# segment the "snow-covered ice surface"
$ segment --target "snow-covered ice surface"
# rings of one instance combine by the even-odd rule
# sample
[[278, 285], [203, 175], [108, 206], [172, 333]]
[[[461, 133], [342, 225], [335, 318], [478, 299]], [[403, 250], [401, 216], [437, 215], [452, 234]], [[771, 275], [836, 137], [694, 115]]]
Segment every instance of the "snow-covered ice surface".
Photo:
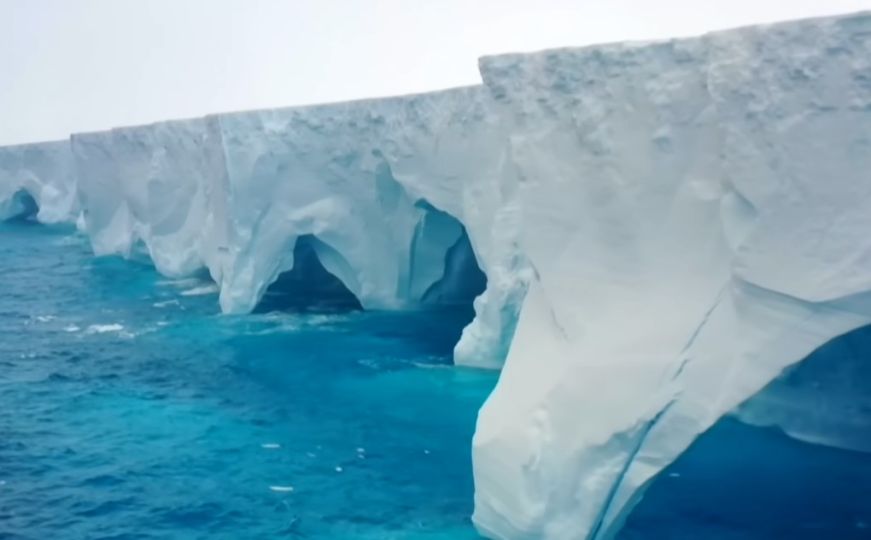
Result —
[[[225, 313], [253, 311], [269, 286], [294, 267], [294, 253], [300, 240], [365, 308], [406, 308], [468, 296], [476, 263], [487, 277], [486, 289], [475, 301], [476, 316], [454, 349], [456, 363], [504, 368], [499, 383], [480, 413], [473, 446], [476, 492], [475, 524], [485, 535], [502, 538], [597, 539], [613, 537], [650, 482], [704, 431], [824, 343], [871, 320], [871, 15], [859, 14], [726, 31], [691, 39], [546, 51], [481, 58], [482, 86], [411, 96], [319, 106], [228, 114], [71, 136], [72, 169], [55, 165], [69, 158], [62, 142], [28, 147], [53, 149], [46, 163], [20, 148], [0, 149], [0, 211], [3, 217], [23, 213], [22, 188], [34, 198], [44, 222], [69, 218], [80, 203], [83, 228], [97, 254], [147, 252], [160, 273], [179, 279], [205, 269], [217, 286]], [[778, 425], [804, 439], [855, 448], [841, 425], [799, 420], [789, 404], [806, 393], [788, 382], [774, 385], [738, 413], [747, 422]]]

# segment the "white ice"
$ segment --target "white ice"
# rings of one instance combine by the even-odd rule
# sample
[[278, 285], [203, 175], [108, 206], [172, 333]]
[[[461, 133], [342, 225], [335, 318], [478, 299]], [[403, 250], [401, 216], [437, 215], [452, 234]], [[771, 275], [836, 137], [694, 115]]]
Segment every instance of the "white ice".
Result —
[[16, 217], [27, 211], [25, 200], [29, 197], [35, 202], [38, 208], [37, 219], [43, 223], [74, 222], [78, 214], [77, 209], [75, 175], [68, 141], [50, 142], [0, 147], [0, 221]]

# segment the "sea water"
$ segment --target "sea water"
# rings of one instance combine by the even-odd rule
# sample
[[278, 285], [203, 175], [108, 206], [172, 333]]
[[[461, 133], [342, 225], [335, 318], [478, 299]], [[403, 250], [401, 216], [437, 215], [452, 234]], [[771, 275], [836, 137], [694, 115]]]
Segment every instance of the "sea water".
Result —
[[0, 537], [22, 539], [171, 539], [338, 538], [452, 539], [477, 538], [470, 521], [473, 502], [470, 443], [477, 411], [497, 380], [497, 373], [452, 367], [450, 352], [470, 314], [467, 309], [408, 312], [273, 312], [237, 317], [219, 315], [215, 287], [203, 278], [168, 280], [147, 264], [92, 256], [85, 239], [68, 229], [15, 223], [0, 225]]

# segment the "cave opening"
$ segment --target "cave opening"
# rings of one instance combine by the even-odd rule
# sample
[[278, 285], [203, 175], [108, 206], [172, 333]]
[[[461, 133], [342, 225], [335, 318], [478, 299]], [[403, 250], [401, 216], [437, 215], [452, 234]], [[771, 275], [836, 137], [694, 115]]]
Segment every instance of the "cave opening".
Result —
[[466, 229], [461, 226], [462, 231], [460, 236], [445, 254], [443, 276], [426, 290], [421, 299], [423, 305], [441, 305], [470, 307], [477, 296], [485, 291], [487, 283], [487, 277], [479, 266]]
[[417, 207], [423, 210], [423, 215], [416, 228], [412, 242], [408, 286], [410, 296], [417, 298], [421, 305], [427, 307], [445, 306], [470, 308], [475, 298], [486, 290], [487, 278], [479, 264], [466, 228], [459, 220], [450, 214], [439, 209], [424, 200], [416, 202]]
[[258, 313], [277, 311], [316, 312], [328, 312], [362, 310], [362, 306], [356, 297], [339, 278], [327, 271], [315, 252], [318, 247], [329, 247], [312, 235], [303, 235], [297, 239], [294, 248], [294, 263], [291, 269], [280, 274], [276, 280], [269, 286], [254, 311]]
[[[436, 357], [451, 361], [454, 348], [461, 338], [463, 330], [475, 318], [474, 301], [487, 287], [487, 277], [480, 267], [467, 230], [460, 221], [449, 214], [421, 201], [416, 205], [424, 211], [411, 236], [405, 257], [408, 267], [400, 270], [396, 290], [399, 310], [366, 310], [373, 324], [368, 327], [374, 334], [389, 339], [416, 340]], [[348, 265], [341, 253], [311, 234], [297, 237], [293, 250], [293, 268], [282, 273], [267, 289], [253, 313], [282, 312], [335, 313], [364, 310], [363, 305], [343, 279], [353, 279], [354, 270], [348, 266], [347, 271], [335, 274], [330, 271]]]
[[750, 540], [781, 538], [807, 540], [823, 538], [868, 539], [871, 531], [871, 450], [871, 332], [870, 325], [830, 340], [705, 432], [681, 456], [654, 479], [641, 502], [635, 508], [618, 538], [632, 538], [636, 535], [667, 538], [740, 538]]
[[35, 222], [39, 211], [39, 206], [35, 199], [27, 190], [21, 189], [14, 194], [7, 204], [7, 208], [2, 212], [5, 216], [5, 220], [20, 222]]
[[411, 263], [409, 283], [410, 294], [417, 299], [425, 317], [429, 320], [426, 339], [430, 341], [441, 353], [451, 357], [465, 327], [475, 318], [474, 301], [487, 287], [487, 278], [479, 264], [466, 228], [458, 219], [421, 199], [416, 205], [425, 212], [416, 229], [412, 244]]

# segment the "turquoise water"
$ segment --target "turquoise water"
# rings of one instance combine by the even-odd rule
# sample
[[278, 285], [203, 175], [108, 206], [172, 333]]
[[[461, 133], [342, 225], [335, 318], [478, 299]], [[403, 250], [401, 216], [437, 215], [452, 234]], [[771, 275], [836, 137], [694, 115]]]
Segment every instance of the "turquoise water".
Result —
[[[478, 538], [469, 522], [473, 493], [469, 447], [477, 410], [496, 382], [497, 373], [451, 367], [450, 351], [471, 312], [461, 309], [392, 313], [345, 311], [266, 312], [242, 317], [219, 316], [214, 288], [205, 279], [166, 280], [147, 264], [92, 256], [84, 239], [69, 230], [16, 222], [0, 228], [0, 539], [259, 539], [264, 538], [460, 540]], [[800, 443], [773, 429], [752, 428], [727, 418], [714, 426], [656, 480], [620, 535], [620, 540], [858, 540], [871, 538], [871, 460], [868, 455]]]
[[146, 264], [91, 256], [85, 240], [68, 230], [20, 223], [0, 225], [0, 522], [0, 539], [160, 539], [337, 538], [453, 539], [478, 538], [469, 522], [473, 498], [470, 445], [477, 410], [496, 382], [496, 373], [450, 367], [450, 350], [470, 314], [462, 309], [407, 313], [265, 313], [242, 317], [219, 316], [214, 293], [203, 280], [167, 281]]

